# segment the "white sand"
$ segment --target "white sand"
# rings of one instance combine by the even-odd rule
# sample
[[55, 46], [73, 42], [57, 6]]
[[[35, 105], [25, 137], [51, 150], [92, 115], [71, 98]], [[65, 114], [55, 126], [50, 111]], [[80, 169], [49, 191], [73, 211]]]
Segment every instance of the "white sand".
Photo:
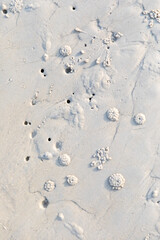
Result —
[[0, 27], [0, 151], [0, 240], [143, 240], [160, 240], [160, 135], [159, 131], [160, 121], [160, 16], [160, 2], [156, 0], [107, 0], [83, 0], [79, 1], [63, 0], [56, 1], [50, 0], [1, 0]]

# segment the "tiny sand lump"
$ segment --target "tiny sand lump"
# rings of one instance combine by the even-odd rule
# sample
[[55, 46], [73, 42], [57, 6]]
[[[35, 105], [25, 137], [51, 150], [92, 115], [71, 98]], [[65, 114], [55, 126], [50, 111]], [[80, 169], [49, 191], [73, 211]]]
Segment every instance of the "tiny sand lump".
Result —
[[87, 59], [84, 59], [84, 63], [88, 63], [89, 62], [89, 58], [85, 58]]
[[112, 41], [115, 41], [123, 36], [123, 34], [119, 32], [113, 32], [112, 35]]
[[145, 123], [146, 119], [145, 115], [142, 113], [138, 113], [138, 114], [134, 116], [134, 120], [137, 125], [143, 125]]
[[59, 156], [58, 159], [59, 164], [63, 166], [68, 166], [70, 164], [71, 160], [70, 156], [66, 154], [63, 154]]
[[106, 45], [109, 45], [111, 42], [111, 38], [110, 37], [108, 38], [103, 39], [103, 43]]
[[53, 191], [56, 187], [56, 185], [54, 181], [50, 180], [49, 180], [45, 182], [44, 186], [44, 190], [49, 191], [47, 192]]
[[159, 182], [158, 184], [154, 184], [151, 188], [150, 187], [146, 195], [146, 200], [149, 201], [151, 200], [152, 202], [157, 203], [158, 200], [159, 202], [159, 192], [160, 194], [159, 187]]
[[72, 175], [69, 175], [65, 178], [68, 180], [66, 180], [69, 185], [73, 186], [77, 184], [78, 182], [78, 178], [76, 176]]
[[118, 121], [119, 119], [119, 112], [117, 108], [111, 108], [107, 110], [107, 118], [111, 121]]
[[105, 147], [107, 148], [101, 148], [96, 150], [96, 153], [91, 157], [96, 158], [98, 159], [93, 161], [90, 163], [91, 168], [92, 167], [97, 167], [98, 170], [102, 170], [103, 169], [103, 165], [107, 162], [105, 161], [108, 161], [112, 159], [108, 154], [109, 154], [109, 147]]
[[114, 190], [119, 190], [124, 187], [125, 181], [125, 179], [122, 174], [118, 173], [114, 173], [116, 174], [111, 174], [113, 175], [109, 176], [108, 180], [110, 187]]
[[100, 64], [101, 60], [100, 57], [98, 57], [95, 62], [97, 63], [95, 64]]
[[149, 234], [143, 239], [145, 240], [149, 240], [150, 238], [150, 234]]
[[59, 51], [62, 56], [65, 57], [70, 55], [72, 51], [70, 46], [66, 45], [63, 47], [61, 47]]
[[57, 217], [59, 221], [60, 220], [63, 221], [64, 220], [64, 216], [63, 213], [58, 213]]
[[44, 53], [43, 58], [44, 61], [47, 61], [49, 57], [47, 53]]
[[152, 193], [152, 197], [154, 198], [158, 197], [159, 193], [158, 189], [154, 190]]
[[43, 160], [49, 160], [53, 157], [52, 154], [53, 153], [47, 152], [43, 153], [41, 156], [40, 154], [40, 159]]
[[84, 31], [77, 27], [74, 29], [74, 31], [79, 32], [84, 32]]
[[86, 52], [83, 50], [81, 50], [80, 53], [83, 54]]
[[103, 67], [106, 68], [110, 66], [111, 64], [110, 58], [107, 59], [103, 61]]

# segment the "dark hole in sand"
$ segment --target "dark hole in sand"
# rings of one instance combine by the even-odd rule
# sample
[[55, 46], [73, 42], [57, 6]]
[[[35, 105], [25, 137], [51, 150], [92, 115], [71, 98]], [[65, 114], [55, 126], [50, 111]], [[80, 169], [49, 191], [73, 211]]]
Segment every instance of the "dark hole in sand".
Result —
[[5, 9], [3, 9], [3, 14], [7, 14], [9, 12]]
[[30, 156], [27, 156], [26, 159], [26, 161], [29, 161], [30, 160]]
[[65, 71], [67, 74], [71, 72], [72, 71], [71, 67], [67, 67], [65, 70]]
[[28, 125], [28, 122], [26, 121], [25, 120], [24, 125]]
[[45, 208], [47, 208], [49, 204], [49, 202], [47, 198], [45, 197], [43, 198], [45, 198], [42, 202], [42, 206]]

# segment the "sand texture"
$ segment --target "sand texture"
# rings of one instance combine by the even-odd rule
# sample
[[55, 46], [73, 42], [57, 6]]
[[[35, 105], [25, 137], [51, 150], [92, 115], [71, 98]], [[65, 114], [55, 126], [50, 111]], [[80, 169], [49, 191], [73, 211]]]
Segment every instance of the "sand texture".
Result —
[[0, 0], [0, 157], [0, 240], [160, 240], [160, 233], [160, 106], [160, 0], [154, 0], [57, 0]]

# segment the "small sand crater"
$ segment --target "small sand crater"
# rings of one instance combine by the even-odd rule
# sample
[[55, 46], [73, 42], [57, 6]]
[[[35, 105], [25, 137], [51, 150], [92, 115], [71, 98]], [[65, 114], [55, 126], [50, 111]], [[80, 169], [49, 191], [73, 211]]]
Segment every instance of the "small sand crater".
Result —
[[45, 182], [44, 186], [44, 190], [48, 191], [49, 192], [53, 191], [56, 187], [56, 183], [53, 181], [51, 180], [49, 180]]
[[61, 166], [67, 166], [71, 163], [71, 159], [69, 155], [65, 154], [63, 154], [58, 157], [58, 161]]
[[118, 121], [119, 119], [119, 113], [118, 109], [114, 107], [115, 108], [112, 108], [108, 109], [106, 115], [107, 113], [107, 118], [111, 121]]
[[114, 173], [116, 174], [112, 174], [108, 179], [109, 184], [112, 189], [115, 190], [119, 190], [124, 187], [125, 181], [125, 179], [122, 174], [118, 173]]
[[71, 186], [73, 186], [77, 184], [78, 182], [78, 178], [76, 176], [72, 175], [68, 175], [66, 178], [67, 183]]
[[137, 125], [143, 125], [145, 123], [146, 119], [145, 115], [142, 113], [138, 113], [138, 114], [134, 116], [134, 120]]
[[70, 55], [72, 52], [72, 50], [70, 46], [66, 45], [63, 47], [61, 47], [59, 51], [61, 56], [65, 57]]

